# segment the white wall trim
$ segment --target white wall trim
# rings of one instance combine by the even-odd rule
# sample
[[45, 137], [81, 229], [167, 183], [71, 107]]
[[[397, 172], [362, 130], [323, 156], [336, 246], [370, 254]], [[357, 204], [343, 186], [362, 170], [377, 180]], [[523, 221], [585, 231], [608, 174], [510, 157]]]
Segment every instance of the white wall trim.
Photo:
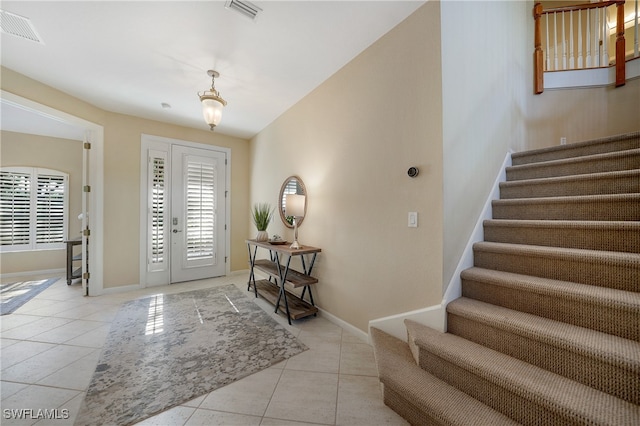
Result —
[[446, 305], [461, 296], [461, 282], [460, 273], [464, 270], [473, 266], [473, 245], [484, 239], [483, 222], [492, 218], [492, 201], [500, 198], [500, 183], [506, 181], [506, 168], [512, 164], [512, 151], [508, 151], [506, 155], [485, 204], [454, 273], [445, 291], [442, 302], [440, 304], [412, 311], [372, 320], [369, 323], [369, 328], [374, 327], [407, 342], [407, 335], [404, 320], [409, 319], [421, 323], [441, 332], [446, 332]]
[[[610, 67], [560, 71], [548, 71], [544, 73], [544, 90], [598, 87], [602, 87], [615, 84], [615, 65]], [[640, 77], [640, 59], [627, 61], [625, 65], [625, 74], [627, 80]]]
[[88, 139], [91, 143], [89, 177], [92, 195], [89, 202], [91, 238], [89, 238], [89, 271], [91, 275], [89, 282], [89, 295], [97, 295], [102, 293], [103, 286], [104, 244], [104, 210], [103, 206], [104, 190], [104, 130], [103, 126], [69, 114], [20, 96], [1, 90], [2, 103], [7, 103], [27, 111], [59, 121], [84, 130], [88, 133]]
[[368, 334], [362, 330], [345, 321], [334, 315], [320, 308], [318, 308], [320, 316], [326, 319], [332, 323], [346, 330], [357, 337], [364, 342], [370, 343]]

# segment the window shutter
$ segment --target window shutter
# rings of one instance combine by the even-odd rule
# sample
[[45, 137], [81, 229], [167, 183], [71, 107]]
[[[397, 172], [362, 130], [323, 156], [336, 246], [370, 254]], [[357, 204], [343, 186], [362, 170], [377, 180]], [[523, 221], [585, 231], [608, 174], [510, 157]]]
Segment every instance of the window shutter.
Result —
[[67, 177], [65, 176], [42, 173], [38, 173], [37, 178], [36, 205], [36, 226], [35, 237], [36, 247], [39, 249], [41, 244], [63, 244], [67, 233], [66, 206], [66, 195]]
[[29, 245], [30, 241], [30, 231], [31, 223], [30, 219], [31, 201], [31, 173], [25, 172], [13, 172], [4, 170], [0, 172], [0, 245], [5, 246], [17, 246]]
[[214, 253], [216, 237], [215, 233], [216, 207], [215, 191], [216, 183], [216, 166], [212, 164], [188, 161], [186, 175], [187, 180], [186, 209], [186, 257], [188, 261], [211, 257]]
[[149, 153], [148, 197], [149, 209], [149, 231], [148, 254], [149, 271], [160, 271], [166, 269], [168, 259], [166, 259], [166, 245], [168, 242], [168, 238], [166, 226], [167, 204], [167, 152], [150, 150]]

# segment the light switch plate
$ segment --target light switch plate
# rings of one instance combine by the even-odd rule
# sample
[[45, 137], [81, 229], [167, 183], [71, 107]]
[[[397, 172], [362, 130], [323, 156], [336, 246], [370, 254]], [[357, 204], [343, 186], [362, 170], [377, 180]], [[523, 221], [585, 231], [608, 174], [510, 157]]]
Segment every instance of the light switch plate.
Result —
[[409, 212], [408, 215], [408, 227], [418, 227], [418, 213], [416, 212]]

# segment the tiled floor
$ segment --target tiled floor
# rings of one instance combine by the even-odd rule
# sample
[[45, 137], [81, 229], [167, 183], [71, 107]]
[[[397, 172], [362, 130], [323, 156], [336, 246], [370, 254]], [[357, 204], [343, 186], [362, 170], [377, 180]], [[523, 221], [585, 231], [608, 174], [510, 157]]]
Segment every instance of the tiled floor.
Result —
[[[295, 322], [289, 327], [284, 317], [273, 314], [271, 305], [258, 298], [257, 303], [276, 318], [311, 349], [297, 356], [139, 423], [146, 425], [406, 425], [405, 421], [383, 404], [372, 349], [368, 344], [320, 316]], [[124, 301], [159, 293], [173, 293], [232, 283], [246, 291], [246, 274], [98, 297], [82, 297], [79, 284], [67, 286], [65, 280], [60, 280], [12, 314], [1, 317], [1, 362], [0, 366], [1, 424], [6, 425], [72, 425], [96, 366], [112, 320], [120, 304]], [[58, 416], [59, 420], [38, 420], [38, 409], [46, 409]], [[21, 411], [28, 418], [16, 419], [13, 410], [33, 409], [29, 412]]]

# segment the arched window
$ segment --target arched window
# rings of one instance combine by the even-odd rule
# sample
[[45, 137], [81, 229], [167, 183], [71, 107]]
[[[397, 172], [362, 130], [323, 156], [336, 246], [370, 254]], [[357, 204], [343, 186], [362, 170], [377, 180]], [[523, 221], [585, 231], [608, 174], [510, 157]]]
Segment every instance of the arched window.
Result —
[[64, 242], [67, 238], [68, 220], [68, 174], [56, 170], [28, 167], [2, 167], [0, 171], [0, 248], [1, 252], [65, 248]]

